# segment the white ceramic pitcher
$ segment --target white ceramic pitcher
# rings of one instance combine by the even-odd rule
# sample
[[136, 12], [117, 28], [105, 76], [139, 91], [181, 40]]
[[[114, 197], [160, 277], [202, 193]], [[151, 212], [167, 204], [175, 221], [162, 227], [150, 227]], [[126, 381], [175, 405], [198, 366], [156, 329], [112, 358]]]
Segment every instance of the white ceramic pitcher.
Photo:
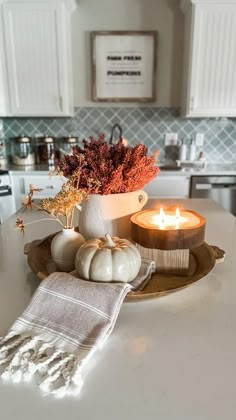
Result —
[[148, 200], [148, 196], [146, 192], [142, 190], [132, 192], [106, 195], [91, 195], [88, 201], [84, 200], [82, 203], [82, 210], [79, 216], [79, 225], [80, 233], [87, 239], [105, 236], [106, 232], [113, 236], [117, 236], [121, 238], [130, 238], [130, 219], [131, 215], [141, 210]]

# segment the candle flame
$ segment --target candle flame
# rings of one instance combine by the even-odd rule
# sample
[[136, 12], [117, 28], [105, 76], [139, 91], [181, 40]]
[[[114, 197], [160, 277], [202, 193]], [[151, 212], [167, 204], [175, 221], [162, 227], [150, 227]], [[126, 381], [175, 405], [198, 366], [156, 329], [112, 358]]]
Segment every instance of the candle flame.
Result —
[[176, 208], [176, 219], [179, 219], [180, 217], [180, 209], [178, 208]]
[[175, 217], [176, 215], [175, 219], [176, 217], [176, 229], [179, 229], [180, 217], [180, 209], [178, 208], [176, 208], [176, 212]]
[[184, 222], [185, 222], [186, 219], [181, 216], [180, 209], [178, 208], [176, 208], [175, 213], [173, 211], [173, 214], [169, 214], [169, 212], [165, 213], [164, 209], [161, 207], [159, 211], [159, 214], [156, 214], [153, 218], [153, 223], [157, 225], [162, 229], [164, 230], [165, 229], [169, 226], [173, 226], [176, 228], [174, 229], [179, 229], [181, 223]]
[[165, 213], [162, 207], [160, 209], [160, 216], [162, 224], [165, 224]]

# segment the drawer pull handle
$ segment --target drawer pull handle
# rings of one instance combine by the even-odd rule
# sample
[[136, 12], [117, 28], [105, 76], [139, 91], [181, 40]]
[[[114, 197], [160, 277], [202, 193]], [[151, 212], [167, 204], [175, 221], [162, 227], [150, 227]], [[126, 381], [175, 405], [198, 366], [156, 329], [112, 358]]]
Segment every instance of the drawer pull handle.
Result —
[[47, 189], [55, 189], [55, 187], [51, 185], [47, 185], [46, 188]]

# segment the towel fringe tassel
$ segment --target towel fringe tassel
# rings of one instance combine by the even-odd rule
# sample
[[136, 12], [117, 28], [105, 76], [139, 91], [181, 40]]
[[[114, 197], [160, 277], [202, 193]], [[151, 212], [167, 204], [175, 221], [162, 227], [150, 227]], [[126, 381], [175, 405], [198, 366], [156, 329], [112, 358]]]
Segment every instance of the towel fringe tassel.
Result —
[[78, 394], [82, 386], [82, 382], [79, 372], [80, 364], [74, 354], [70, 354], [64, 351], [55, 349], [54, 346], [44, 342], [40, 338], [21, 335], [17, 335], [1, 341], [0, 348], [0, 359], [1, 377], [6, 380], [11, 379], [15, 382], [22, 380], [28, 381], [34, 374], [38, 373], [39, 386], [44, 393], [50, 392], [55, 394], [59, 397], [64, 395], [65, 393]]

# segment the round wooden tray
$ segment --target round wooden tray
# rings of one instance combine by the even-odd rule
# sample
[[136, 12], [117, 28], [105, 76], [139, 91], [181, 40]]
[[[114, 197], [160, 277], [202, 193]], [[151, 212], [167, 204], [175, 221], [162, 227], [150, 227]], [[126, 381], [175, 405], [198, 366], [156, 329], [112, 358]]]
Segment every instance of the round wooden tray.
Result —
[[[217, 262], [222, 262], [224, 258], [224, 251], [215, 246], [211, 246], [204, 242], [201, 246], [190, 251], [190, 263], [189, 272], [185, 275], [179, 275], [158, 273], [154, 273], [148, 283], [142, 291], [130, 292], [127, 295], [125, 301], [130, 302], [160, 297], [183, 289], [189, 286], [204, 277], [210, 272]], [[36, 274], [38, 278], [42, 280], [48, 276], [52, 272], [57, 271], [55, 264], [51, 258], [50, 245], [54, 235], [50, 235], [42, 240], [34, 241], [25, 246], [25, 253], [28, 257], [28, 264], [32, 271]]]

